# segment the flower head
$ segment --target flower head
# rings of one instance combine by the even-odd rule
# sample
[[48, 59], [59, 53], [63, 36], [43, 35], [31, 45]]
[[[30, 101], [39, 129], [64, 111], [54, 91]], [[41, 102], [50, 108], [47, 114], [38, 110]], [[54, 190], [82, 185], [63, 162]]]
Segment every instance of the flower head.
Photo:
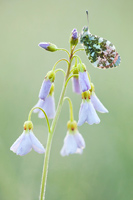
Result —
[[[39, 100], [35, 106], [33, 107], [39, 107], [43, 109], [46, 113], [48, 118], [51, 119], [53, 119], [55, 116], [55, 107], [54, 92], [53, 94], [54, 89], [54, 85], [52, 84], [49, 94], [46, 98], [45, 101], [44, 101], [40, 99]], [[38, 111], [38, 116], [39, 118], [43, 118], [45, 117], [43, 112], [39, 109], [36, 109], [32, 112], [37, 113]]]
[[64, 140], [64, 144], [62, 148], [60, 153], [61, 153], [62, 156], [66, 156], [67, 155], [76, 153], [80, 154], [82, 153], [84, 148], [85, 148], [85, 142], [82, 136], [78, 131], [77, 129], [77, 125], [76, 121], [70, 122], [72, 121], [69, 121], [67, 126], [68, 128], [67, 134]]
[[[72, 84], [73, 92], [77, 93], [78, 94], [82, 93], [81, 92], [81, 90], [79, 82], [79, 77], [75, 76], [72, 78]], [[73, 74], [79, 74], [78, 69], [77, 67], [73, 66]]]
[[82, 96], [83, 99], [80, 107], [79, 115], [78, 126], [80, 126], [84, 123], [86, 122], [91, 125], [95, 123], [96, 124], [100, 123], [100, 120], [94, 108], [92, 102], [91, 104], [90, 96], [90, 92], [88, 91], [84, 92], [83, 91]]
[[42, 84], [39, 94], [39, 98], [43, 100], [45, 100], [48, 95], [49, 94], [52, 83], [53, 82], [54, 82], [55, 77], [55, 73], [53, 71], [49, 71], [46, 76]]
[[91, 87], [87, 72], [86, 73], [86, 68], [84, 64], [82, 63], [83, 64], [78, 64], [79, 72], [79, 82], [82, 92], [84, 92], [90, 89], [91, 89]]
[[43, 146], [40, 142], [35, 136], [33, 133], [33, 125], [31, 121], [26, 121], [24, 124], [24, 130], [22, 134], [20, 136], [14, 143], [10, 148], [10, 150], [17, 154], [18, 155], [22, 156], [27, 154], [28, 153], [32, 150], [32, 148], [37, 152], [40, 154], [42, 154], [46, 151], [45, 150]]
[[44, 49], [48, 51], [49, 51], [53, 52], [58, 50], [57, 46], [51, 43], [43, 42], [42, 42], [37, 45]]

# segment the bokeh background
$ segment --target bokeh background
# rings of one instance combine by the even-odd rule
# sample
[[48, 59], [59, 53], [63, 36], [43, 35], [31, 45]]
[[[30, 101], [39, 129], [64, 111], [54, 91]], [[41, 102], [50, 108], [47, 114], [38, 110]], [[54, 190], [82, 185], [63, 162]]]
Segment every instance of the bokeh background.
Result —
[[[73, 155], [61, 158], [60, 152], [66, 132], [66, 124], [69, 118], [68, 102], [64, 104], [55, 133], [52, 145], [47, 186], [46, 199], [49, 200], [82, 200], [133, 200], [133, 194], [133, 102], [132, 80], [133, 74], [132, 59], [133, 11], [133, 0], [113, 0], [109, 1], [105, 0], [69, 0], [65, 1], [61, 0], [50, 1], [42, 0], [37, 1], [29, 0], [0, 0], [0, 102], [0, 200], [37, 200], [39, 196], [41, 178], [43, 161], [43, 155], [40, 155], [33, 151], [23, 157], [17, 156], [8, 149], [23, 131], [23, 124], [27, 119], [28, 114], [31, 108], [36, 104], [40, 87], [45, 75], [52, 67], [57, 60], [66, 56], [65, 52], [57, 52], [53, 53], [47, 52], [37, 46], [40, 41], [49, 41], [56, 44], [59, 47], [63, 47], [69, 49], [69, 36], [73, 28], [77, 28], [80, 33], [83, 26], [87, 24], [85, 10], [89, 10], [90, 31], [94, 34], [101, 36], [111, 41], [116, 47], [121, 56], [122, 60], [121, 65], [117, 68], [109, 70], [103, 70], [95, 69], [89, 62], [84, 52], [78, 53], [88, 69], [95, 86], [97, 95], [103, 103], [109, 109], [109, 114], [98, 114], [102, 122], [98, 125], [91, 125], [85, 124], [78, 129], [82, 134], [86, 142], [86, 147], [82, 155]], [[46, 147], [47, 133], [47, 127], [44, 119], [38, 119], [37, 115], [33, 114], [32, 119], [34, 126], [34, 133]], [[78, 120], [78, 114], [81, 101], [81, 97], [73, 94], [70, 81], [67, 91], [67, 95], [70, 96], [73, 102], [75, 120]], [[57, 105], [63, 81], [62, 73], [58, 72], [55, 83], [55, 100]], [[62, 62], [58, 67], [66, 68], [66, 64]]]

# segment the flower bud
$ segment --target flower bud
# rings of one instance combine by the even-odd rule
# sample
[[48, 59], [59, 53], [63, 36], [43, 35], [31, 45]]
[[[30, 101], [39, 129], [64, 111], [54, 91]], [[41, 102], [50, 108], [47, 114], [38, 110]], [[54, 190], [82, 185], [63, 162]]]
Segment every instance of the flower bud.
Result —
[[70, 42], [71, 46], [76, 46], [78, 43], [78, 33], [76, 29], [73, 29], [73, 30], [70, 37]]
[[53, 52], [58, 50], [57, 46], [51, 43], [42, 42], [37, 45], [44, 49], [48, 51], [49, 51]]

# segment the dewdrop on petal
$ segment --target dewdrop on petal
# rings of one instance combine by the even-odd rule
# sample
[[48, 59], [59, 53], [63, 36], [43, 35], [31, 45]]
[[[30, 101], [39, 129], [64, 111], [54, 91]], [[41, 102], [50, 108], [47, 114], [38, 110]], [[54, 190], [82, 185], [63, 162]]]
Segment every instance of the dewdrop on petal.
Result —
[[33, 125], [31, 121], [26, 121], [24, 124], [24, 130], [23, 132], [10, 148], [10, 150], [17, 154], [18, 155], [22, 156], [28, 154], [33, 148], [37, 153], [41, 154], [45, 153], [45, 150], [43, 146], [40, 142], [35, 136], [33, 133]]

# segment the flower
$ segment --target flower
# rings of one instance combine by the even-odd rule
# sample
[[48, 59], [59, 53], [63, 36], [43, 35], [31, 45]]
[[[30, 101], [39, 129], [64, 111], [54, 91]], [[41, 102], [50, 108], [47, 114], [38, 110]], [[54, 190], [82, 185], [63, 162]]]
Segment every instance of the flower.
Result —
[[108, 111], [101, 102], [96, 95], [95, 92], [92, 92], [91, 97], [91, 101], [95, 109], [99, 112], [104, 113], [108, 113]]
[[[82, 93], [81, 92], [81, 90], [79, 82], [79, 77], [78, 76], [74, 76], [72, 79], [72, 84], [73, 92], [77, 93], [78, 94]], [[79, 74], [77, 66], [74, 66], [72, 67], [73, 73], [74, 74], [78, 75]]]
[[92, 102], [91, 104], [90, 95], [90, 91], [85, 91], [87, 92], [83, 92], [82, 95], [83, 100], [82, 101], [80, 108], [79, 115], [78, 126], [82, 126], [81, 125], [86, 122], [91, 125], [95, 123], [96, 124], [100, 123], [100, 120], [94, 108]]
[[35, 136], [33, 133], [33, 125], [31, 121], [26, 121], [24, 124], [24, 130], [23, 132], [20, 136], [14, 143], [10, 148], [10, 150], [17, 154], [18, 155], [22, 156], [27, 154], [28, 153], [32, 150], [32, 148], [37, 152], [40, 154], [42, 154], [46, 151], [45, 150], [43, 146], [40, 142]]
[[79, 82], [82, 92], [84, 92], [90, 89], [91, 89], [91, 87], [87, 72], [86, 73], [86, 68], [84, 64], [82, 63], [83, 64], [78, 64], [79, 72]]
[[[35, 106], [33, 107], [38, 107], [42, 108], [45, 112], [47, 116], [49, 119], [53, 119], [55, 116], [55, 107], [54, 92], [54, 84], [52, 84], [49, 94], [46, 98], [45, 101], [44, 101], [40, 99], [39, 100]], [[32, 112], [37, 113], [38, 113], [38, 117], [40, 118], [44, 118], [45, 116], [43, 112], [39, 109], [38, 108], [36, 109]]]
[[42, 84], [39, 94], [39, 98], [43, 100], [45, 100], [48, 95], [49, 94], [52, 83], [53, 82], [54, 82], [55, 77], [55, 73], [53, 71], [49, 71], [46, 76]]
[[41, 42], [37, 45], [44, 49], [48, 51], [49, 51], [53, 52], [58, 50], [57, 46], [51, 43], [43, 42]]
[[73, 77], [72, 80], [72, 84], [73, 92], [76, 92], [74, 93], [80, 94], [81, 92], [79, 81], [79, 78], [77, 77]]
[[82, 136], [78, 131], [77, 129], [77, 125], [76, 121], [72, 121], [74, 122], [69, 121], [67, 126], [68, 128], [67, 134], [64, 140], [64, 144], [62, 148], [60, 153], [61, 153], [62, 156], [68, 156], [70, 154], [79, 153], [77, 154], [82, 154], [83, 150], [85, 147], [85, 142]]

